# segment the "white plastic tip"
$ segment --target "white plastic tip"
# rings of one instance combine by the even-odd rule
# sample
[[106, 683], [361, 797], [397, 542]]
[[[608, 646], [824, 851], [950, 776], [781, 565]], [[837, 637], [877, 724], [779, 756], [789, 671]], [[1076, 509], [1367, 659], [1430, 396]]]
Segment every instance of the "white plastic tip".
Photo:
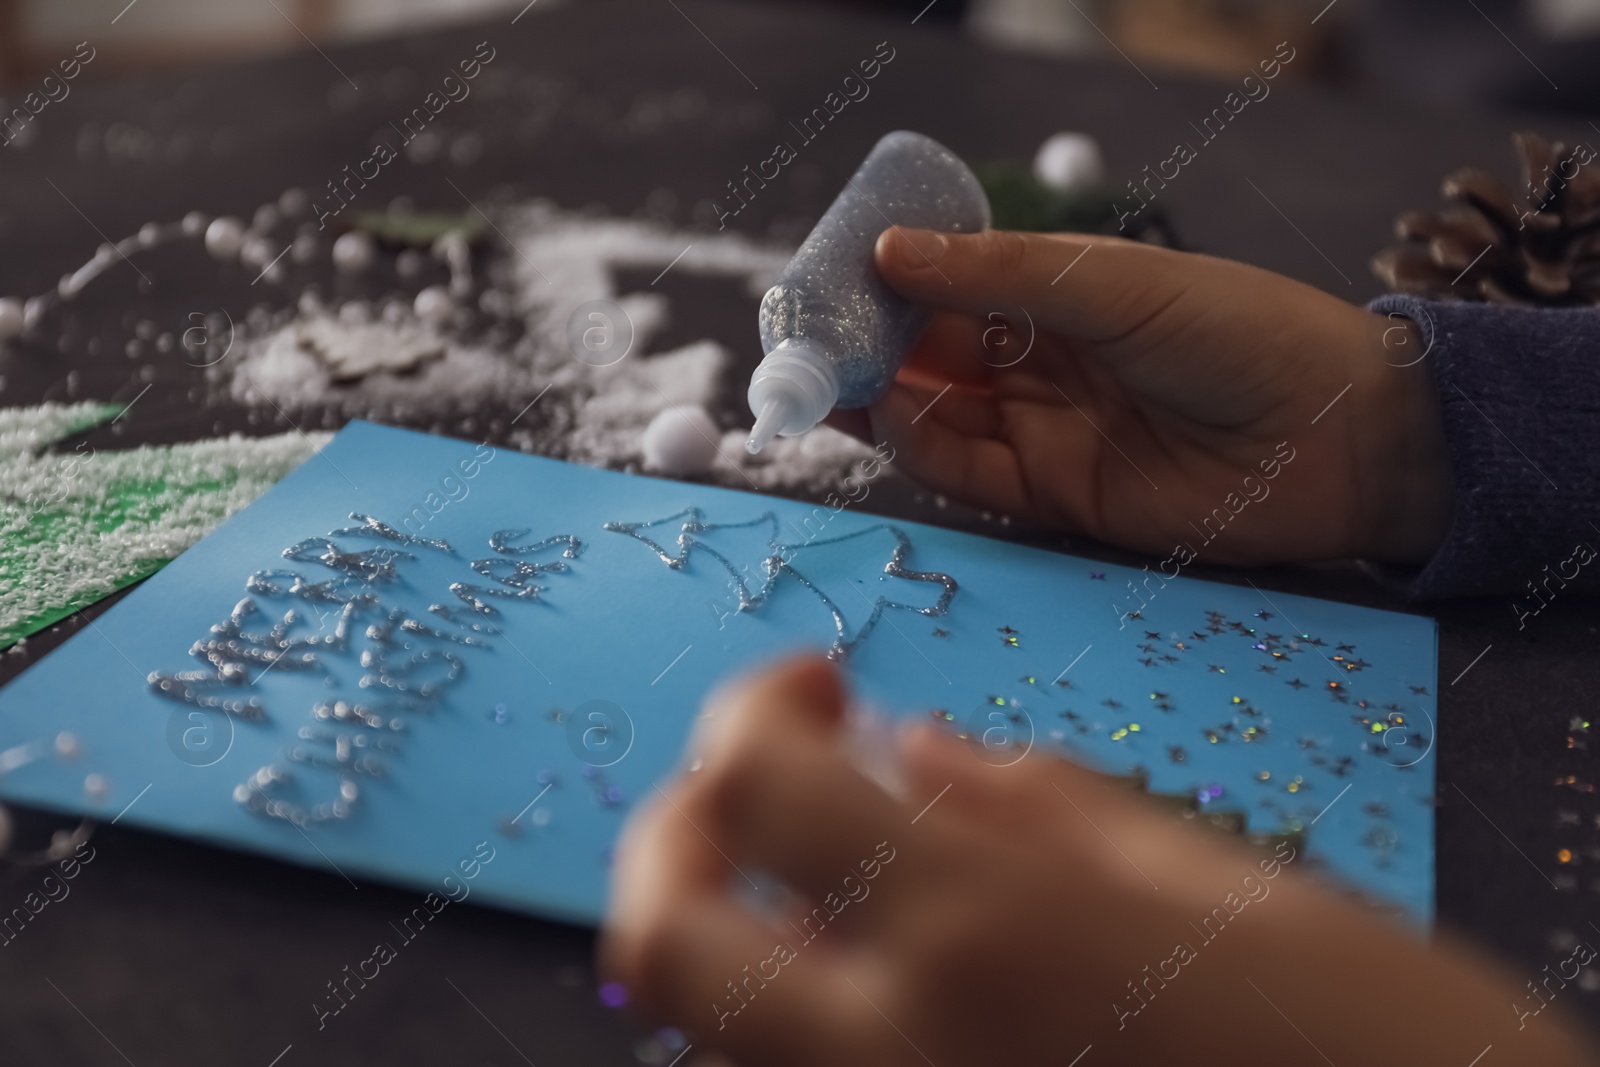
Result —
[[790, 403], [779, 397], [772, 397], [766, 401], [757, 419], [745, 446], [749, 454], [757, 454], [771, 442], [789, 421]]

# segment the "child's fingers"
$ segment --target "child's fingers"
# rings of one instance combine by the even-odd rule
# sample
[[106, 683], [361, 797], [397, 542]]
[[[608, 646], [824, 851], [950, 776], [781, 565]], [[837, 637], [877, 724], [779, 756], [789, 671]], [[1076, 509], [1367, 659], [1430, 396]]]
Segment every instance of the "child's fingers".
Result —
[[758, 869], [773, 872], [791, 886], [816, 898], [840, 891], [840, 880], [873, 858], [878, 846], [901, 827], [900, 805], [858, 770], [846, 752], [842, 721], [845, 696], [833, 667], [822, 660], [792, 662], [755, 677], [715, 700], [697, 746], [702, 768], [686, 779], [681, 805], [741, 870], [741, 877]]
[[927, 326], [909, 354], [899, 375], [901, 379], [940, 387], [951, 382], [973, 386], [987, 385], [998, 359], [992, 356], [985, 358], [990, 346], [997, 345], [996, 323], [977, 317], [952, 312], [936, 311], [930, 317]]
[[729, 894], [729, 879], [736, 876], [729, 860], [689, 820], [671, 792], [640, 808], [619, 845], [613, 880], [613, 896], [599, 949], [604, 972], [624, 983], [645, 1013], [691, 1030], [743, 1061], [794, 1064], [837, 1061], [844, 1051], [837, 1042], [841, 1028], [815, 1026], [816, 1018], [845, 1019], [854, 1006], [838, 996], [830, 958], [817, 954], [781, 966], [773, 952], [785, 936], [739, 905]]
[[986, 322], [985, 315], [1007, 307], [1025, 307], [1036, 325], [1087, 341], [1109, 342], [1129, 334], [1184, 290], [1177, 272], [1185, 261], [1181, 253], [1109, 237], [1074, 234], [1046, 235], [998, 231], [969, 234], [946, 234], [895, 227], [881, 233], [876, 246], [876, 262], [886, 281], [904, 296], [934, 308], [960, 312]]
[[835, 408], [823, 419], [823, 424], [871, 445], [876, 444], [871, 427], [870, 417], [866, 409], [843, 409]]
[[962, 438], [992, 439], [1002, 440], [1004, 427], [1000, 410], [991, 391], [974, 390], [960, 384], [921, 385], [900, 380], [894, 387], [894, 391], [905, 393], [915, 399], [916, 409], [912, 416], [914, 426], [933, 420]]
[[[991, 438], [992, 424], [980, 427], [986, 431], [979, 437], [962, 431], [968, 426], [975, 426], [973, 412], [962, 404], [993, 403], [959, 395], [955, 389], [940, 398], [938, 392], [897, 384], [871, 412], [873, 439], [894, 449], [894, 467], [931, 491], [951, 496], [975, 507], [996, 510], [1021, 517], [1033, 517], [1031, 503], [1016, 453], [1009, 444]], [[948, 402], [950, 412], [939, 410]]]

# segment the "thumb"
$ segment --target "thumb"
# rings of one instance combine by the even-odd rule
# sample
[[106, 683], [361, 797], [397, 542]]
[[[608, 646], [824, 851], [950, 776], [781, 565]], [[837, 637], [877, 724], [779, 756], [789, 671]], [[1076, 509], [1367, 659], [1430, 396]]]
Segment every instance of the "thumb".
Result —
[[1184, 266], [1191, 257], [1171, 250], [1107, 236], [1080, 234], [1038, 234], [996, 230], [960, 234], [892, 227], [880, 234], [875, 250], [877, 267], [889, 286], [919, 304], [980, 317], [1021, 306], [1037, 325], [1087, 342], [1109, 342], [1129, 333], [1164, 307], [1183, 289]]

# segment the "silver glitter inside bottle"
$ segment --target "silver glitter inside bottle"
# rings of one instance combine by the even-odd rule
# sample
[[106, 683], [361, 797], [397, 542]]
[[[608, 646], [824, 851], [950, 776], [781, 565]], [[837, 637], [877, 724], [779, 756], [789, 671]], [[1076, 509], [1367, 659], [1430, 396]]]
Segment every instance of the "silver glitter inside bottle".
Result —
[[753, 375], [747, 399], [757, 420], [746, 448], [754, 454], [779, 434], [791, 437], [808, 431], [834, 407], [853, 408], [869, 405], [886, 393], [897, 370], [926, 322], [927, 311], [891, 291], [878, 274], [873, 261], [876, 239], [890, 225], [970, 234], [988, 227], [990, 215], [987, 199], [976, 177], [956, 155], [928, 137], [909, 131], [894, 131], [879, 141], [813, 230], [760, 306], [759, 325], [765, 359]]

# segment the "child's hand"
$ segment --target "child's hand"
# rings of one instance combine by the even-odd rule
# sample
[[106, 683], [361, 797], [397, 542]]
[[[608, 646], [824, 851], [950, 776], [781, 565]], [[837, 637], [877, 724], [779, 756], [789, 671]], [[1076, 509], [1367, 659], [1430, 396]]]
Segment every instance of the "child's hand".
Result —
[[[643, 1013], [686, 1030], [697, 1051], [718, 1050], [740, 1064], [976, 1067], [1070, 1063], [1092, 1044], [1081, 1066], [1194, 1062], [1221, 1063], [1468, 1064], [1492, 1043], [1497, 1061], [1562, 1066], [1584, 1062], [1578, 1040], [1555, 1010], [1532, 1016], [1535, 1000], [1444, 938], [1430, 946], [1306, 880], [1293, 848], [1260, 854], [1186, 824], [1126, 788], [1036, 751], [1009, 767], [991, 767], [955, 738], [928, 725], [902, 736], [907, 795], [892, 797], [861, 773], [847, 751], [842, 683], [825, 660], [798, 660], [762, 673], [713, 699], [691, 753], [701, 763], [639, 807], [619, 844], [601, 956], [604, 969], [627, 986]], [[805, 897], [787, 916], [762, 915], [746, 906], [747, 879], [771, 873]]]
[[[894, 447], [897, 466], [926, 486], [972, 504], [1163, 556], [1185, 542], [1208, 561], [1246, 563], [1352, 557], [1400, 561], [1425, 559], [1443, 538], [1450, 514], [1451, 481], [1436, 398], [1419, 334], [1400, 320], [1386, 320], [1298, 282], [1242, 264], [1098, 236], [989, 232], [972, 236], [889, 230], [879, 240], [876, 262], [896, 290], [936, 310], [933, 321], [890, 395], [870, 412], [870, 434]], [[845, 412], [834, 423], [862, 434], [869, 428], [859, 413]]]

